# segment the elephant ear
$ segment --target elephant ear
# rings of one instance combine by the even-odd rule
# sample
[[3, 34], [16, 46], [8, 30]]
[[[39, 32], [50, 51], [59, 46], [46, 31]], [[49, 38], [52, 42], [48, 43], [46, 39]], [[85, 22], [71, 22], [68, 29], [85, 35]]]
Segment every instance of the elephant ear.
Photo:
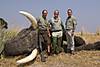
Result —
[[35, 17], [33, 16], [31, 16], [33, 15], [25, 11], [19, 11], [19, 13], [25, 16], [31, 23], [33, 28], [36, 29], [37, 27], [37, 22]]

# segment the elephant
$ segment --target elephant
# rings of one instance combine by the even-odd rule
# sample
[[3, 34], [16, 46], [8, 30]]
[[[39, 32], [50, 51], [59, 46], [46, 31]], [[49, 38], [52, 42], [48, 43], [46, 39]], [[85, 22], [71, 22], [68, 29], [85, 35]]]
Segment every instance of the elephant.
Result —
[[[18, 36], [16, 36], [10, 40], [7, 41], [4, 46], [4, 54], [7, 56], [14, 56], [26, 54], [28, 54], [30, 55], [22, 59], [17, 61], [17, 64], [20, 64], [28, 62], [32, 60], [36, 57], [39, 50], [39, 45], [38, 41], [39, 43], [38, 38], [38, 29], [37, 22], [34, 16], [33, 16], [29, 13], [24, 11], [20, 11], [20, 14], [24, 15], [28, 20], [29, 18], [30, 23], [31, 21], [31, 26], [28, 28], [22, 30], [16, 35]], [[78, 44], [77, 41], [76, 43]]]
[[77, 47], [75, 47], [76, 52], [77, 51], [86, 50], [100, 50], [100, 41], [98, 41], [94, 43], [91, 43]]
[[31, 23], [31, 26], [28, 28], [22, 30], [16, 35], [18, 36], [16, 36], [10, 40], [6, 41], [5, 45], [4, 46], [4, 51], [3, 52], [5, 56], [14, 56], [26, 54], [30, 54], [30, 55], [22, 59], [17, 61], [18, 64], [20, 64], [28, 62], [34, 59], [37, 55], [38, 51], [38, 46], [37, 48], [38, 44], [38, 33], [37, 26], [37, 22], [34, 16], [33, 16], [29, 13], [24, 11], [20, 11], [20, 14], [24, 15], [27, 19], [28, 18]]

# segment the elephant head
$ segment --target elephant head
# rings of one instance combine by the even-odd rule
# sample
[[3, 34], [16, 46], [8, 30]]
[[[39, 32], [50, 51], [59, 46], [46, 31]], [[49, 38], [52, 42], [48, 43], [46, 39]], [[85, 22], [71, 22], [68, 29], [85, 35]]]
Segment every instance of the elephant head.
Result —
[[24, 15], [31, 23], [31, 27], [26, 29], [24, 29], [18, 33], [18, 35], [10, 40], [7, 41], [5, 45], [4, 51], [5, 55], [13, 55], [14, 56], [15, 55], [28, 54], [30, 55], [22, 59], [17, 61], [17, 64], [20, 64], [28, 62], [32, 60], [37, 56], [38, 50], [37, 48], [38, 44], [38, 35], [37, 26], [37, 22], [34, 16], [33, 16], [29, 13], [24, 11], [20, 11], [20, 14]]
[[[38, 52], [37, 48], [34, 48], [29, 56], [26, 57], [22, 59], [17, 61], [17, 64], [20, 64], [28, 62], [32, 60], [36, 57]], [[33, 29], [37, 29], [37, 22], [34, 16], [33, 16], [29, 13], [28, 12], [20, 11], [20, 14], [24, 15], [27, 19], [28, 18], [31, 23]], [[38, 38], [37, 36], [36, 40]]]

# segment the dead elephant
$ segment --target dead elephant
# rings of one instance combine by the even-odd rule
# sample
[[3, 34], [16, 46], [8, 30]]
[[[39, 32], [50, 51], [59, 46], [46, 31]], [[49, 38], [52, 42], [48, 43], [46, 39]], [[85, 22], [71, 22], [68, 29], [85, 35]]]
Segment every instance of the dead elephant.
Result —
[[[35, 18], [29, 13], [28, 12], [20, 11], [20, 13], [30, 20], [31, 24], [32, 25], [28, 28], [24, 29], [23, 30], [19, 32], [17, 36], [10, 40], [5, 43], [4, 52], [5, 55], [14, 56], [19, 55], [28, 54], [30, 55], [22, 59], [17, 61], [18, 64], [20, 64], [28, 62], [34, 59], [34, 57], [35, 59], [39, 50], [37, 49], [39, 49], [38, 42], [38, 33], [37, 22]], [[75, 45], [76, 43], [79, 47], [79, 45], [82, 45], [86, 42], [84, 40], [78, 37], [74, 37], [76, 38], [75, 41], [76, 39], [75, 43], [76, 41]]]
[[97, 41], [97, 42], [85, 45], [80, 46], [75, 48], [76, 51], [87, 50], [100, 50], [100, 41]]
[[30, 54], [30, 55], [22, 59], [17, 61], [18, 64], [20, 64], [28, 62], [34, 59], [37, 55], [38, 51], [38, 46], [37, 48], [38, 44], [38, 36], [37, 23], [36, 19], [29, 13], [28, 12], [20, 11], [20, 13], [30, 20], [31, 24], [31, 26], [29, 28], [25, 29], [24, 29], [18, 33], [18, 35], [5, 43], [4, 50], [4, 54], [8, 56], [13, 56], [26, 54]]

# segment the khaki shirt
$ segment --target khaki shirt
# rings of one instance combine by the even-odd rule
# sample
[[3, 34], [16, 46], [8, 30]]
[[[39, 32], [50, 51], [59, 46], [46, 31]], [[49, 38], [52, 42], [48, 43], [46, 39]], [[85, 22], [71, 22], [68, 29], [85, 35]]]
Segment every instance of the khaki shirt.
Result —
[[66, 19], [65, 25], [65, 28], [68, 30], [75, 30], [77, 23], [76, 18], [73, 16], [69, 17]]
[[37, 17], [37, 21], [39, 30], [47, 30], [48, 26], [49, 28], [48, 20], [43, 18], [41, 15], [38, 19]]

